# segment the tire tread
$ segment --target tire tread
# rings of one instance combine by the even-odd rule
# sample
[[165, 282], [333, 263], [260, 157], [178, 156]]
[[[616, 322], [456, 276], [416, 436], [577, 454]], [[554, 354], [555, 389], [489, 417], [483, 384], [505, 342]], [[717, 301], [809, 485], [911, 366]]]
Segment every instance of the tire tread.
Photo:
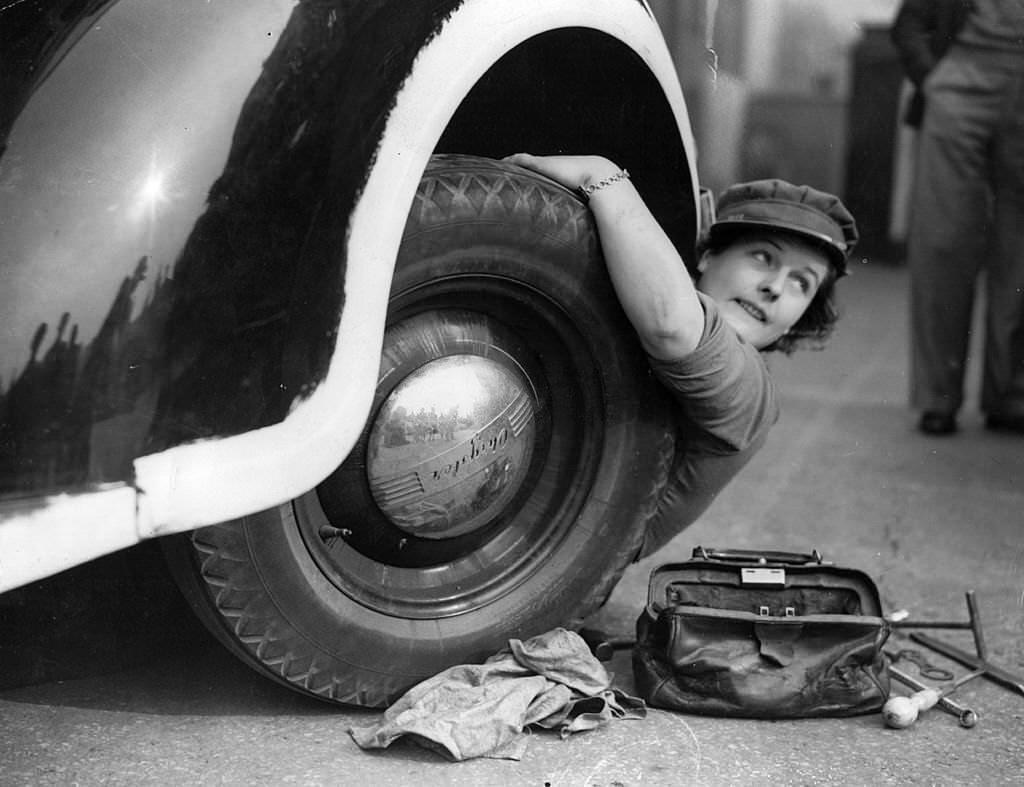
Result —
[[[254, 669], [280, 683], [320, 699], [338, 703], [375, 707], [388, 705], [409, 687], [409, 676], [377, 667], [349, 668], [336, 654], [328, 653], [295, 627], [265, 584], [259, 568], [249, 556], [253, 535], [244, 519], [200, 529], [183, 537], [188, 548], [176, 554], [180, 569], [183, 553], [191, 564], [191, 576], [178, 580], [200, 616], [221, 642]], [[440, 223], [463, 219], [470, 222], [486, 215], [488, 221], [506, 218], [528, 228], [523, 232], [542, 234], [587, 256], [599, 253], [591, 214], [575, 195], [556, 184], [526, 179], [503, 164], [462, 156], [435, 156], [411, 208], [406, 237]], [[653, 457], [633, 483], [644, 484], [637, 507], [605, 569], [576, 601], [566, 626], [575, 629], [605, 601], [641, 547], [645, 525], [654, 516], [671, 467], [674, 439], [661, 410], [640, 428], [650, 433]], [[538, 598], [518, 609], [513, 626], [528, 620], [542, 602]], [[571, 281], [566, 286], [578, 287], [580, 283]]]

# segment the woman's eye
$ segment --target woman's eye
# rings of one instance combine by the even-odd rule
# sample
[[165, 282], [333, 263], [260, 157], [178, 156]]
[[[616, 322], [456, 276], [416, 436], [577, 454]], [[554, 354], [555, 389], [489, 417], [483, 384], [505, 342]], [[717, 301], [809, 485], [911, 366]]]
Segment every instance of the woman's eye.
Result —
[[805, 294], [809, 292], [811, 287], [810, 281], [807, 277], [803, 276], [795, 276], [794, 280], [801, 292]]
[[771, 256], [767, 252], [761, 251], [754, 251], [753, 254], [754, 259], [763, 264], [770, 264], [772, 260]]

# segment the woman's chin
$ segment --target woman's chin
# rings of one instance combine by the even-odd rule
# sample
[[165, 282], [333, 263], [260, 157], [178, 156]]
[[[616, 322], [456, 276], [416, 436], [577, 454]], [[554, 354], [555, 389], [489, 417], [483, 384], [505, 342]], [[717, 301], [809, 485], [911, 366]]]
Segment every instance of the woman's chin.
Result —
[[765, 324], [756, 320], [739, 306], [722, 311], [722, 315], [728, 325], [742, 338], [750, 344], [760, 349], [771, 344], [778, 337], [773, 337]]

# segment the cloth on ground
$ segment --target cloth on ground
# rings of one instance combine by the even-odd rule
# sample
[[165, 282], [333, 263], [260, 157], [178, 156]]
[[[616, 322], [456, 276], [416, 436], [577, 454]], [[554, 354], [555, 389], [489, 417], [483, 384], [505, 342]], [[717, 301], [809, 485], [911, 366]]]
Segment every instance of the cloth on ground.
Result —
[[456, 665], [413, 687], [385, 711], [376, 725], [350, 728], [349, 733], [361, 748], [385, 748], [403, 735], [455, 761], [482, 756], [520, 760], [526, 745], [524, 731], [531, 726], [557, 730], [562, 739], [574, 732], [591, 729], [614, 719], [643, 718], [647, 712], [643, 701], [611, 688], [611, 677], [577, 633], [559, 628], [526, 640], [510, 639], [507, 647], [479, 665]]

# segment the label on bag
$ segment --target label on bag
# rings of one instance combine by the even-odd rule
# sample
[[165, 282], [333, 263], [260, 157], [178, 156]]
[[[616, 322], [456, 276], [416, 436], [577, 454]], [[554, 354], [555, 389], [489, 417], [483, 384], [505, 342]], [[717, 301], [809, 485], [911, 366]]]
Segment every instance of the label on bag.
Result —
[[742, 585], [785, 585], [786, 578], [785, 569], [779, 568], [741, 568], [741, 572], [740, 577]]

